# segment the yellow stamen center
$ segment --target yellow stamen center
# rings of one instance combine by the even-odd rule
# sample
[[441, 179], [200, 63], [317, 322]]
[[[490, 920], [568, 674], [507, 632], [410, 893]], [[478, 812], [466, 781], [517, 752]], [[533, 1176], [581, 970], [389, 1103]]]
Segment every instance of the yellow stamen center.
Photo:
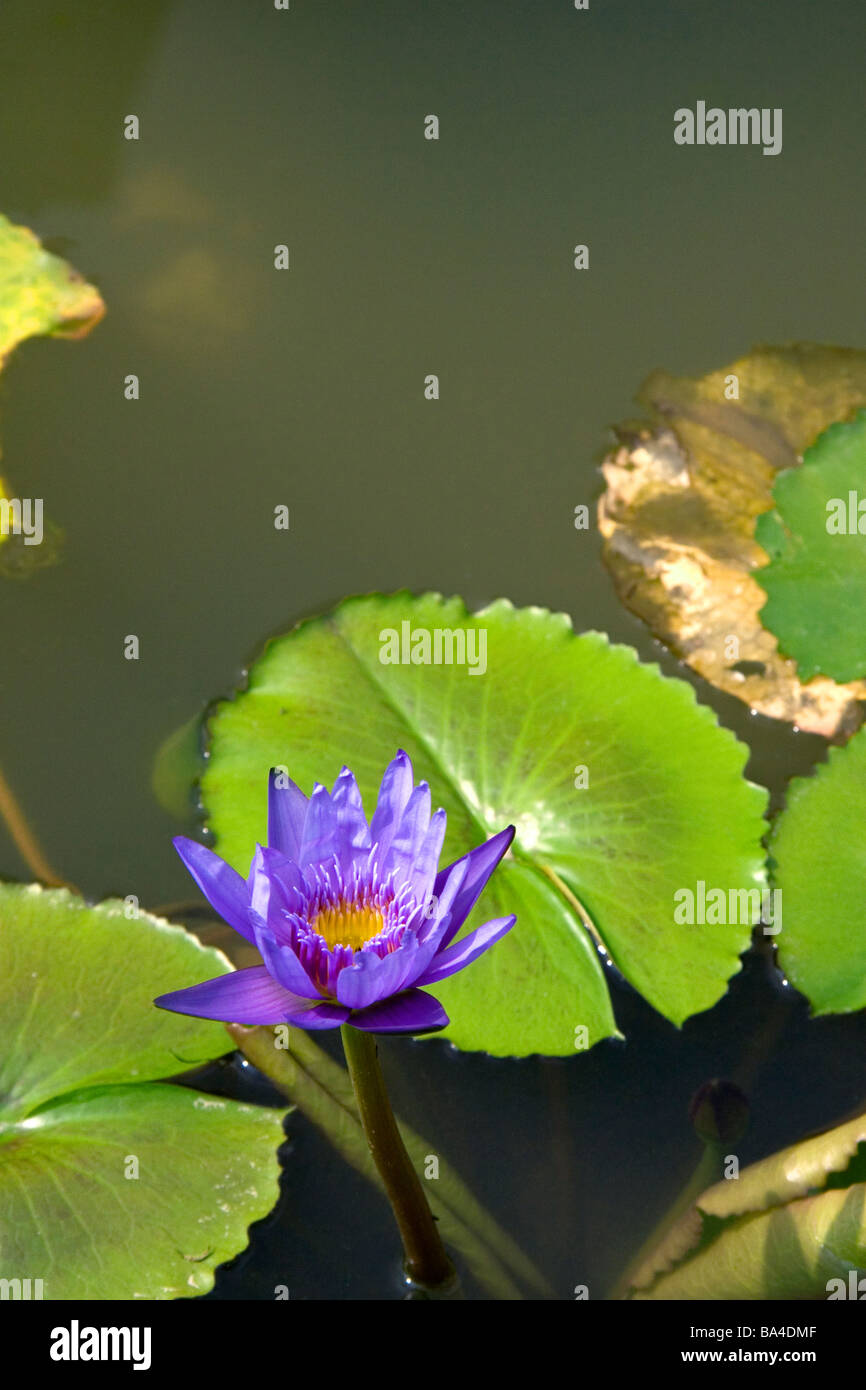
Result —
[[337, 907], [320, 910], [312, 923], [314, 930], [322, 936], [329, 947], [344, 945], [356, 950], [383, 930], [384, 920], [380, 910], [373, 906], [361, 907], [342, 903]]

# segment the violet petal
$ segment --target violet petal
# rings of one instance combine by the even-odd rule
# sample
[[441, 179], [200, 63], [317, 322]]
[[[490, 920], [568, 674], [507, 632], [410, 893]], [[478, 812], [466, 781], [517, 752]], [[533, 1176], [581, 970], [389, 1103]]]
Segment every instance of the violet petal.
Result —
[[[294, 782], [275, 769], [271, 769], [269, 781], [268, 812], [268, 844], [296, 862], [299, 858], [309, 800]], [[280, 785], [276, 785], [279, 777]]]
[[[469, 861], [466, 876], [452, 908], [452, 918], [442, 944], [447, 946], [465, 921], [481, 894], [488, 880], [513, 840], [515, 831], [514, 826], [510, 826], [471, 851], [465, 858]], [[434, 884], [434, 895], [441, 896], [448, 875], [455, 866], [452, 865], [441, 871]]]
[[173, 842], [188, 871], [219, 916], [247, 940], [254, 943], [254, 935], [248, 912], [250, 901], [248, 886], [243, 878], [227, 863], [207, 847], [186, 837], [178, 836]]
[[381, 785], [371, 825], [371, 844], [378, 844], [381, 857], [386, 853], [413, 790], [413, 771], [411, 762], [407, 754], [400, 750], [385, 771]]
[[438, 1000], [418, 989], [412, 988], [350, 1016], [351, 1025], [365, 1031], [376, 1033], [410, 1033], [415, 1034], [437, 1030], [447, 1026], [449, 1019]]
[[283, 988], [305, 999], [315, 999], [322, 998], [320, 992], [311, 979], [292, 947], [276, 939], [265, 923], [254, 915], [253, 919], [256, 929], [256, 945], [269, 972]]
[[384, 957], [380, 957], [372, 950], [356, 950], [352, 965], [341, 970], [336, 981], [336, 991], [338, 1000], [352, 1009], [364, 1009], [399, 991], [413, 975], [418, 946], [416, 937], [410, 934], [405, 936], [399, 947]]
[[507, 933], [515, 923], [516, 917], [512, 915], [507, 917], [494, 919], [482, 925], [457, 942], [437, 953], [429, 967], [416, 979], [416, 984], [425, 985], [437, 982], [453, 974], [467, 966]]
[[288, 1021], [288, 1016], [304, 1006], [305, 1001], [286, 990], [270, 975], [265, 966], [261, 965], [235, 971], [191, 987], [161, 995], [154, 1002], [158, 1007], [193, 1016], [249, 1025], [274, 1024]]
[[371, 844], [369, 827], [364, 812], [362, 799], [356, 779], [350, 769], [344, 766], [335, 782], [331, 798], [332, 807], [336, 815], [336, 819], [343, 848], [369, 848]]

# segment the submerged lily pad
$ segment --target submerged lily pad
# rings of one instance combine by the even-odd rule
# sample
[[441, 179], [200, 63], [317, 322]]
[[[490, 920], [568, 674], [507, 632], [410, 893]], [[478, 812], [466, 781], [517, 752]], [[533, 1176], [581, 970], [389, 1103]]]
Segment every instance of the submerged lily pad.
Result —
[[[518, 926], [470, 968], [435, 987], [452, 1021], [445, 1035], [460, 1047], [505, 1055], [568, 1054], [616, 1032], [600, 948], [659, 1011], [676, 1023], [717, 1002], [751, 937], [751, 924], [687, 926], [675, 920], [675, 893], [697, 885], [748, 890], [762, 882], [765, 793], [741, 776], [747, 751], [696, 700], [691, 687], [639, 663], [634, 652], [594, 632], [575, 637], [567, 617], [500, 601], [473, 616], [458, 599], [402, 594], [348, 600], [328, 617], [308, 622], [270, 644], [250, 672], [248, 688], [210, 718], [211, 750], [201, 789], [219, 854], [246, 874], [256, 842], [265, 842], [268, 768], [283, 765], [308, 795], [315, 781], [331, 784], [345, 762], [356, 773], [369, 814], [384, 767], [402, 746], [449, 816], [443, 863], [455, 859], [511, 822], [518, 828], [513, 849], [496, 871], [468, 925], [515, 912]], [[394, 638], [438, 632], [479, 659], [461, 662], [382, 662]]]
[[755, 537], [771, 559], [754, 577], [768, 596], [761, 612], [762, 622], [776, 635], [784, 652], [795, 659], [801, 680], [820, 673], [841, 682], [866, 677], [866, 409], [852, 421], [835, 423], [806, 452], [800, 468], [781, 472], [772, 490], [776, 507], [759, 518]]
[[744, 1169], [737, 1179], [724, 1180], [705, 1190], [635, 1273], [630, 1296], [639, 1299], [788, 1299], [827, 1298], [836, 1286], [828, 1284], [866, 1266], [866, 1187], [864, 1167], [866, 1116], [862, 1116], [789, 1147]]
[[201, 727], [201, 716], [195, 716], [167, 736], [157, 750], [151, 772], [151, 789], [160, 806], [179, 821], [184, 821], [192, 815], [192, 789], [198, 775], [201, 755], [200, 739]]
[[810, 777], [795, 779], [790, 785], [786, 806], [775, 822], [770, 843], [774, 885], [782, 891], [783, 929], [777, 938], [780, 964], [793, 984], [809, 999], [815, 1014], [849, 1012], [866, 1007], [866, 760], [866, 730], [860, 730], [845, 748], [830, 748], [828, 764], [820, 765]]
[[655, 372], [637, 396], [649, 414], [649, 423], [620, 429], [620, 446], [602, 464], [607, 488], [599, 502], [599, 526], [604, 538], [604, 557], [623, 602], [648, 623], [654, 633], [705, 678], [759, 712], [827, 737], [847, 737], [862, 722], [866, 681], [839, 684], [823, 675], [804, 682], [794, 660], [779, 652], [777, 640], [761, 620], [766, 596], [754, 572], [768, 560], [755, 534], [757, 518], [773, 506], [773, 487], [780, 469], [795, 469], [803, 452], [827, 426], [866, 405], [866, 352], [800, 343], [757, 349], [744, 358], [697, 380]]
[[191, 1296], [210, 1289], [216, 1266], [245, 1248], [249, 1224], [267, 1214], [276, 1203], [282, 1112], [242, 1105], [159, 1081], [224, 1054], [229, 1048], [221, 1025], [158, 1011], [150, 1002], [157, 993], [229, 970], [228, 962], [182, 930], [141, 912], [130, 920], [121, 901], [89, 907], [67, 891], [0, 884], [0, 1278], [43, 1279], [46, 1299], [155, 1299]]

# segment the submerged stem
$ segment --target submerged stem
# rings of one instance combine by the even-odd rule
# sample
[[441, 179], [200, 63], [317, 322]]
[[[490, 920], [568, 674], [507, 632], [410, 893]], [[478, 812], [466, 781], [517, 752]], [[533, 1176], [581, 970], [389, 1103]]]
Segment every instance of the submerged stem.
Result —
[[399, 1228], [404, 1248], [406, 1273], [414, 1283], [432, 1290], [455, 1279], [454, 1268], [446, 1252], [418, 1176], [403, 1142], [388, 1097], [378, 1057], [376, 1037], [345, 1023], [341, 1030], [346, 1059], [368, 1144], [384, 1185]]
[[20, 855], [35, 877], [50, 887], [65, 887], [78, 891], [57, 873], [47, 859], [18, 802], [0, 767], [0, 815], [5, 823]]
[[705, 1190], [719, 1180], [724, 1164], [724, 1145], [718, 1141], [707, 1141], [705, 1145], [703, 1154], [690, 1178], [649, 1234], [619, 1278], [608, 1296], [612, 1299], [626, 1299], [633, 1287], [633, 1278], [677, 1222]]

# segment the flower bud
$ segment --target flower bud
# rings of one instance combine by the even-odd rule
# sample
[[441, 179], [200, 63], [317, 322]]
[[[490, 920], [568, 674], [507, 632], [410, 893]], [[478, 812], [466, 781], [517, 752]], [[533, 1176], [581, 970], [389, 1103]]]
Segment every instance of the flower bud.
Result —
[[698, 1136], [705, 1142], [720, 1142], [725, 1144], [737, 1141], [744, 1133], [748, 1125], [749, 1113], [748, 1100], [740, 1088], [731, 1081], [715, 1079], [703, 1084], [694, 1095], [689, 1106], [689, 1115]]

